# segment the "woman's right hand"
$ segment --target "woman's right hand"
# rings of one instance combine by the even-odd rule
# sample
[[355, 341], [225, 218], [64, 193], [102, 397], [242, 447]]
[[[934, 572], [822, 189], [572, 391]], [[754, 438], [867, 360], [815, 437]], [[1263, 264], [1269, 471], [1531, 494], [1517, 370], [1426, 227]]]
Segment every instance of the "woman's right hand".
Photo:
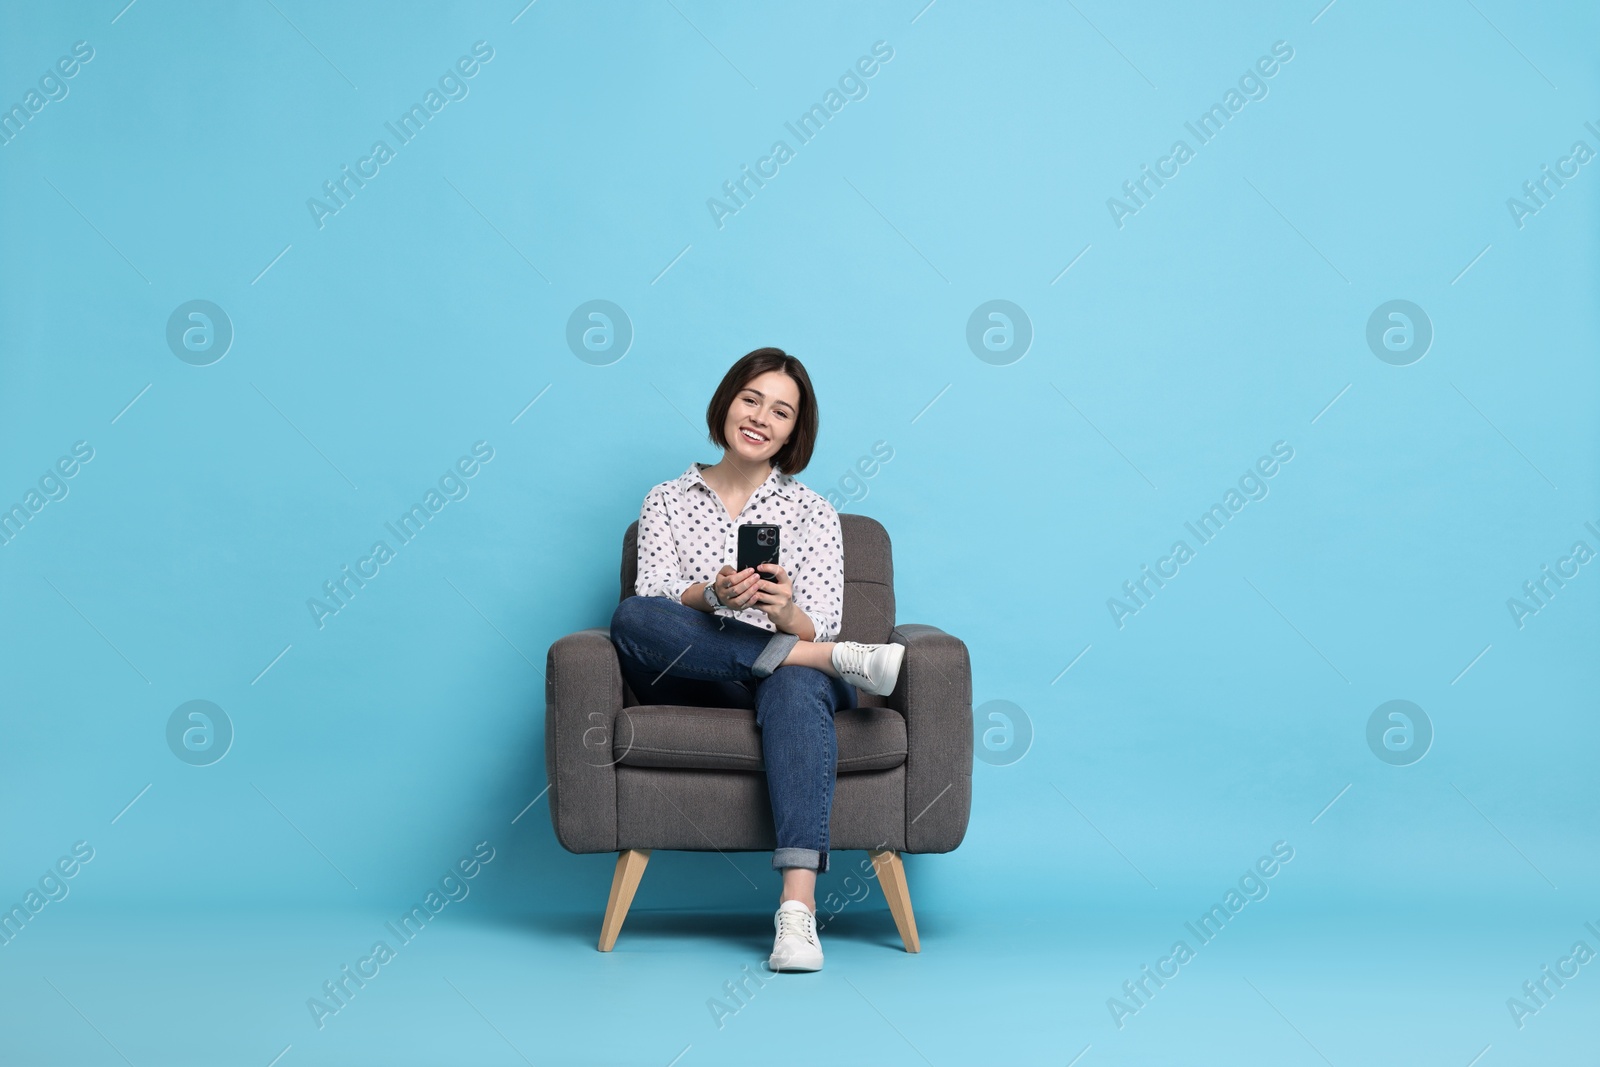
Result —
[[713, 580], [714, 590], [719, 601], [726, 607], [742, 610], [750, 605], [755, 597], [757, 583], [760, 577], [754, 568], [749, 568], [743, 571], [735, 571], [732, 565], [725, 564]]

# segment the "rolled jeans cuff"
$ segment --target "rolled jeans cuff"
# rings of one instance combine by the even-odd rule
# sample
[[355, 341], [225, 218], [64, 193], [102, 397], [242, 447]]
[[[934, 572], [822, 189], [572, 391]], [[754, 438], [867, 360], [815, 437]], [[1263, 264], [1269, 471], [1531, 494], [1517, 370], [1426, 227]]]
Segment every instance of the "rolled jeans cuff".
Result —
[[798, 636], [791, 633], [779, 632], [774, 634], [752, 666], [752, 672], [756, 678], [767, 678], [781, 665], [791, 650], [798, 642]]
[[787, 868], [801, 868], [813, 870], [819, 873], [826, 873], [828, 866], [828, 852], [805, 848], [785, 847], [774, 850], [772, 864], [773, 869], [780, 870]]

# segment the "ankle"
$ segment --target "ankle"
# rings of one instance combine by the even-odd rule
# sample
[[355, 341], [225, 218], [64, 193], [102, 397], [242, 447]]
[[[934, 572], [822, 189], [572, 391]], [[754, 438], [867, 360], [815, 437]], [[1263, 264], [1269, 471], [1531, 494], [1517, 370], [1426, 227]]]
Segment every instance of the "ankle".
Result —
[[796, 665], [813, 667], [833, 677], [839, 677], [838, 671], [833, 667], [832, 659], [835, 642], [812, 642], [800, 641], [793, 646], [781, 665]]
[[814, 898], [788, 894], [782, 894], [780, 897], [780, 905], [785, 902], [791, 900], [797, 900], [804, 904], [815, 915], [816, 909]]

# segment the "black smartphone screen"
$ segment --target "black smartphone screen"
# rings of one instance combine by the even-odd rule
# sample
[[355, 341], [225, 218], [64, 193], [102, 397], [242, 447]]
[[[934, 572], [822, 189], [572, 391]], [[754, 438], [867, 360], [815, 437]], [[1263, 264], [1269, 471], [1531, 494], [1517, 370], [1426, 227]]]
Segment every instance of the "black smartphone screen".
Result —
[[[736, 570], [741, 571], [761, 563], [779, 563], [780, 527], [774, 524], [741, 524], [738, 529], [738, 544]], [[770, 572], [757, 570], [756, 574], [760, 579], [771, 580]]]

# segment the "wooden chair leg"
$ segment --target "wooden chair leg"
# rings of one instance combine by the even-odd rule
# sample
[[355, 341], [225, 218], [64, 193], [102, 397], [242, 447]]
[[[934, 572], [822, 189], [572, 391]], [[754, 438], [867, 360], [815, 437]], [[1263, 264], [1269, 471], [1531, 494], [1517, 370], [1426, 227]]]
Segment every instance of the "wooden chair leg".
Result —
[[920, 953], [920, 945], [903, 864], [899, 853], [892, 850], [868, 850], [893, 918], [908, 953]]
[[598, 948], [603, 952], [611, 951], [620, 932], [651, 853], [649, 849], [619, 851], [601, 931]]

